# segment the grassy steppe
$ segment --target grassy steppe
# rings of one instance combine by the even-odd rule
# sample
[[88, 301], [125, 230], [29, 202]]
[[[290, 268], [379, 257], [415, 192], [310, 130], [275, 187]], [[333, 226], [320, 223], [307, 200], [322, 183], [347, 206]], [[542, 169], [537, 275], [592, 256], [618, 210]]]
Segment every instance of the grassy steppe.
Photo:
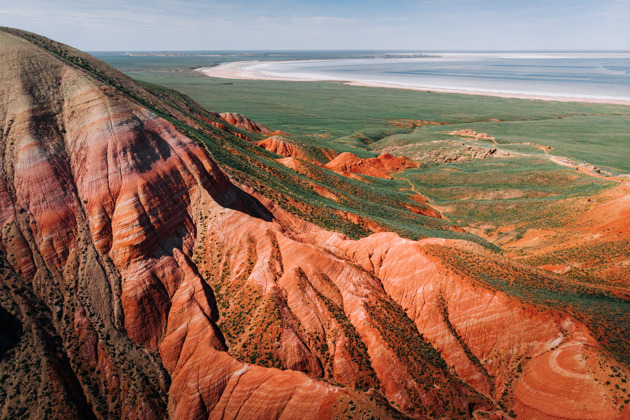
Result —
[[[582, 104], [569, 104], [553, 103], [560, 109], [563, 105], [567, 107], [566, 116], [549, 115], [535, 119], [507, 120], [498, 122], [488, 121], [455, 124], [447, 126], [424, 126], [409, 134], [389, 136], [378, 142], [378, 148], [396, 145], [416, 144], [436, 140], [454, 140], [445, 132], [469, 129], [495, 137], [497, 144], [508, 150], [539, 154], [543, 153], [514, 143], [534, 143], [552, 147], [557, 150], [548, 153], [571, 158], [579, 162], [586, 161], [616, 174], [630, 172], [630, 107], [626, 107], [626, 112], [607, 106], [599, 111], [611, 111], [613, 113], [600, 115], [598, 113], [577, 115], [569, 115], [568, 110]], [[540, 106], [540, 101], [528, 101], [534, 109]], [[587, 105], [597, 107], [601, 105]], [[598, 111], [593, 109], [588, 111]]]
[[[556, 149], [555, 154], [594, 164], [615, 173], [630, 172], [630, 107], [626, 106], [513, 99], [484, 96], [458, 95], [395, 89], [358, 87], [329, 82], [296, 82], [240, 80], [210, 78], [192, 70], [192, 67], [215, 64], [221, 61], [240, 60], [244, 57], [150, 57], [130, 57], [100, 56], [106, 61], [117, 66], [135, 78], [175, 89], [188, 95], [206, 108], [220, 112], [227, 111], [239, 112], [269, 127], [283, 130], [298, 136], [327, 134], [325, 145], [334, 147], [341, 151], [352, 150], [358, 155], [363, 150], [433, 140], [444, 137], [443, 132], [468, 128], [495, 136], [499, 144], [530, 142], [551, 146]], [[445, 122], [453, 126], [425, 126], [412, 131], [391, 125], [390, 120], [407, 119]], [[310, 137], [309, 142], [321, 143], [318, 137]], [[289, 54], [279, 59], [291, 58]]]
[[610, 181], [578, 174], [568, 168], [560, 167], [541, 157], [512, 157], [480, 160], [471, 160], [456, 164], [439, 165], [406, 171], [403, 176], [412, 182], [417, 190], [421, 191], [437, 205], [449, 209], [448, 213], [453, 222], [465, 226], [483, 225], [498, 226], [518, 224], [521, 232], [531, 228], [542, 229], [557, 228], [569, 222], [574, 216], [573, 212], [563, 208], [564, 200], [576, 197], [592, 196], [611, 185]]

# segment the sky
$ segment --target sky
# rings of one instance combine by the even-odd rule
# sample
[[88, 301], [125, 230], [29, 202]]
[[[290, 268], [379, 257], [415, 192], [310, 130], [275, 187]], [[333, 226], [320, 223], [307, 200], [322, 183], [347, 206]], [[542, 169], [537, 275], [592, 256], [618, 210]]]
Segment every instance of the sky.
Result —
[[412, 50], [419, 51], [442, 50], [630, 50], [630, 0], [391, 0], [387, 1], [367, 0], [172, 0], [0, 0], [0, 25], [28, 30], [87, 51], [250, 50]]

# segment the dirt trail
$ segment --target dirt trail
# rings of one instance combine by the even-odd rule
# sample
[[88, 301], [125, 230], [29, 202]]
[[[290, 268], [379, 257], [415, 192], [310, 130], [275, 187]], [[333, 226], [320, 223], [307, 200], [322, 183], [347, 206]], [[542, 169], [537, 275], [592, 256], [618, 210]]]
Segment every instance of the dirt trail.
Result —
[[564, 161], [561, 159], [567, 159], [565, 158], [551, 155], [547, 155], [552, 162], [559, 165], [573, 168], [577, 170], [577, 172], [597, 178], [613, 181], [619, 183], [625, 183], [627, 177], [621, 176], [616, 176], [618, 177], [610, 176], [606, 176], [594, 173], [584, 166], [578, 165], [574, 163]]

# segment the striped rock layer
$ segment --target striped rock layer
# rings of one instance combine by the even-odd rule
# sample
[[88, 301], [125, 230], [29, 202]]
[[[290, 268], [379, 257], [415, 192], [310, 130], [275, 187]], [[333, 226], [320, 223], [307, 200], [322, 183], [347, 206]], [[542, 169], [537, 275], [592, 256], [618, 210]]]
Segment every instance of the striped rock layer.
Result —
[[613, 366], [625, 375], [626, 370], [603, 351], [586, 326], [568, 314], [524, 303], [453, 269], [440, 254], [462, 250], [509, 267], [510, 262], [466, 242], [431, 239], [416, 242], [383, 232], [355, 241], [304, 222], [256, 192], [229, 179], [201, 145], [180, 133], [173, 124], [79, 67], [29, 42], [27, 37], [0, 30], [0, 164], [0, 249], [1, 275], [0, 320], [13, 327], [1, 336], [0, 372], [3, 376], [0, 417], [141, 418], [383, 418], [409, 416], [416, 418], [506, 418], [514, 413], [520, 418], [624, 418], [622, 391], [603, 380], [602, 366]]

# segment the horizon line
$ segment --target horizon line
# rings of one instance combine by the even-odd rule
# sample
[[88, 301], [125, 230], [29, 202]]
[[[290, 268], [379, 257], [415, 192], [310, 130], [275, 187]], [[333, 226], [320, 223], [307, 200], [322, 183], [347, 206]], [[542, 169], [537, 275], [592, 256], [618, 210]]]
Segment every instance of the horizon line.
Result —
[[608, 52], [609, 53], [630, 53], [630, 49], [626, 50], [612, 49], [550, 49], [541, 50], [523, 49], [507, 50], [503, 49], [499, 50], [483, 49], [447, 49], [423, 50], [401, 49], [397, 50], [391, 49], [226, 49], [222, 50], [200, 49], [164, 50], [95, 50], [87, 49], [83, 51], [88, 53], [93, 52], [130, 53], [180, 53], [203, 52], [249, 52], [253, 53], [272, 52], [340, 52], [403, 53], [462, 53], [464, 52], [471, 53], [561, 53], [565, 52], [576, 53]]

